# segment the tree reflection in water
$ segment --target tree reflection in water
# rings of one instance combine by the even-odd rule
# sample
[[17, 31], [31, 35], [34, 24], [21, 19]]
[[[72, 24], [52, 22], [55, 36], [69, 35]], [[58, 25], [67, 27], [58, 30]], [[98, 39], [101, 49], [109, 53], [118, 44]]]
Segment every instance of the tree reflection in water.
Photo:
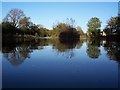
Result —
[[[35, 40], [31, 42], [20, 42], [22, 41], [18, 42], [17, 40], [17, 43], [3, 44], [2, 51], [4, 57], [13, 65], [19, 65], [23, 63], [27, 58], [30, 58], [30, 54], [35, 50], [39, 50], [44, 49], [44, 46], [52, 46], [53, 51], [56, 51], [54, 52], [58, 54], [56, 55], [61, 55], [68, 59], [73, 59], [71, 58], [75, 57], [76, 51], [76, 49], [80, 49], [82, 47], [84, 40], [80, 39], [70, 40], [66, 41], [57, 39], [41, 39], [39, 40]], [[89, 57], [93, 59], [97, 59], [101, 55], [100, 46], [104, 47], [105, 51], [106, 51], [106, 55], [112, 60], [116, 60], [116, 61], [120, 62], [120, 43], [119, 41], [99, 40], [95, 40], [91, 39], [93, 40], [87, 40], [87, 48], [86, 52]]]
[[108, 57], [112, 60], [116, 60], [116, 61], [120, 62], [120, 41], [107, 41], [104, 46], [104, 48]]
[[98, 40], [88, 40], [87, 43], [87, 51], [86, 51], [89, 57], [95, 59], [97, 59], [101, 54], [99, 47], [100, 47], [100, 41]]
[[87, 43], [87, 51], [86, 51], [89, 57], [95, 59], [99, 58], [100, 54], [101, 56], [100, 45], [105, 48], [103, 49], [106, 51], [106, 55], [110, 58], [108, 59], [114, 60], [120, 63], [120, 41], [112, 40], [95, 40], [91, 39], [93, 40], [88, 40]]
[[23, 46], [8, 46], [10, 47], [6, 46], [3, 46], [2, 53], [3, 51], [3, 56], [13, 65], [19, 65], [23, 63], [26, 58], [30, 58], [30, 54], [32, 51], [30, 48], [30, 46], [26, 46], [22, 45]]
[[67, 57], [65, 58], [70, 59], [74, 57], [75, 53], [75, 49], [77, 49], [81, 48], [82, 44], [83, 44], [83, 40], [77, 39], [70, 39], [68, 40], [60, 39], [56, 41], [56, 44], [54, 44], [53, 49], [56, 51], [57, 55], [61, 55]]

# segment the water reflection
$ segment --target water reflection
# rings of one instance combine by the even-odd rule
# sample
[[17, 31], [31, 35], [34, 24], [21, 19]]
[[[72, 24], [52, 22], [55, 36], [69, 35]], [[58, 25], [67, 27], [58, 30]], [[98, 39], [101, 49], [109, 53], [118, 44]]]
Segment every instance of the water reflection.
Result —
[[109, 41], [104, 44], [104, 48], [108, 57], [112, 60], [116, 60], [116, 61], [120, 62], [120, 42], [118, 41]]
[[68, 59], [70, 59], [74, 57], [75, 53], [75, 49], [78, 49], [82, 47], [83, 41], [83, 40], [76, 39], [74, 40], [65, 40], [59, 39], [61, 40], [57, 40], [55, 44], [53, 46], [54, 51], [55, 50], [58, 55], [60, 55], [64, 56]]
[[28, 58], [30, 58], [30, 54], [32, 51], [30, 48], [30, 46], [26, 46], [25, 44], [20, 45], [22, 46], [11, 45], [10, 44], [8, 48], [8, 46], [3, 46], [2, 53], [3, 51], [3, 56], [13, 65], [18, 65], [23, 63], [25, 59], [26, 60]]
[[94, 58], [95, 59], [99, 58], [100, 54], [101, 56], [100, 46], [104, 47], [104, 49], [106, 52], [106, 56], [110, 57], [109, 58], [109, 59], [114, 60], [118, 62], [120, 62], [120, 41], [116, 40], [101, 40], [95, 39], [97, 40], [93, 39], [95, 40], [91, 39], [93, 40], [88, 40], [87, 43], [87, 53], [90, 58]]
[[[34, 40], [29, 42], [24, 41], [26, 42], [20, 42], [22, 41], [18, 40], [14, 43], [7, 44], [3, 44], [2, 51], [3, 55], [6, 59], [7, 60], [13, 65], [19, 65], [23, 63], [27, 58], [30, 58], [31, 54], [34, 50], [44, 50], [44, 47], [47, 46], [51, 46], [53, 50], [54, 50], [56, 54], [57, 52], [57, 55], [61, 55], [67, 57], [65, 58], [70, 59], [74, 57], [76, 53], [75, 49], [80, 49], [82, 47], [83, 43], [85, 40], [80, 39], [82, 40], [77, 39], [72, 41], [73, 40], [69, 41], [65, 41], [57, 39], [42, 39], [38, 40]], [[104, 48], [106, 52], [106, 54], [110, 59], [115, 60], [119, 62], [120, 62], [120, 42], [118, 41], [114, 41], [98, 40], [87, 40], [86, 43], [87, 46], [86, 49], [87, 56], [93, 59], [96, 59], [100, 57], [101, 53], [100, 46], [104, 47]], [[81, 51], [80, 53], [82, 53]]]
[[87, 51], [86, 51], [88, 56], [91, 58], [96, 59], [101, 55], [100, 48], [100, 41], [98, 40], [93, 39], [95, 40], [88, 40], [87, 43]]

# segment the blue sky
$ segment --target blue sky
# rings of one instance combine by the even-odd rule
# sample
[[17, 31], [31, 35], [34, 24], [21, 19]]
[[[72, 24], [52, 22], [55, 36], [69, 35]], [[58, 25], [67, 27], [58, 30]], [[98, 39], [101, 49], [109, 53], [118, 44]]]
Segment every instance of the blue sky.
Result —
[[116, 2], [55, 2], [33, 2], [3, 2], [2, 5], [2, 18], [4, 18], [9, 11], [13, 8], [18, 8], [22, 10], [23, 10], [26, 15], [26, 16], [30, 17], [32, 22], [36, 24], [41, 24], [45, 27], [48, 28], [52, 28], [53, 24], [57, 23], [58, 21], [61, 22], [65, 22], [66, 18], [71, 18], [75, 19], [76, 23], [75, 22], [76, 26], [81, 26], [85, 33], [87, 30], [87, 25], [86, 25], [88, 21], [91, 17], [99, 17], [102, 22], [102, 28], [106, 27], [105, 26], [105, 23], [108, 21], [111, 16], [117, 16], [118, 12], [118, 3]]

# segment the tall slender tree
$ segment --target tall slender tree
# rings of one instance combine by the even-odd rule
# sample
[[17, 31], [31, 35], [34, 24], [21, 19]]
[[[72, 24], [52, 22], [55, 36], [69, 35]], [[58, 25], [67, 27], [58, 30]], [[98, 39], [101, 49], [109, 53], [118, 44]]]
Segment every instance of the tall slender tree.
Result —
[[88, 22], [87, 27], [88, 25], [88, 33], [90, 37], [93, 37], [98, 36], [100, 31], [99, 31], [101, 26], [101, 22], [99, 18], [95, 17], [92, 17]]

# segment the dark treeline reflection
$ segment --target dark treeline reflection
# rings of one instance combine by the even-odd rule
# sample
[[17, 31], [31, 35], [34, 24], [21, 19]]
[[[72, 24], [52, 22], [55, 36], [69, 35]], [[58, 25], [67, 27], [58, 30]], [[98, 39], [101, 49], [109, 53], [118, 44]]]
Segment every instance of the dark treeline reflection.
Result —
[[12, 42], [8, 43], [10, 42], [6, 43], [3, 43], [2, 51], [3, 55], [10, 63], [14, 65], [18, 65], [24, 62], [24, 60], [27, 60], [25, 59], [30, 58], [30, 53], [34, 52], [33, 51], [33, 50], [38, 49], [43, 49], [43, 46], [46, 44], [43, 44], [44, 42], [41, 43], [41, 47], [38, 48], [39, 45], [35, 40], [26, 42], [26, 40], [18, 39], [16, 39], [16, 42]]
[[60, 39], [58, 40], [57, 41], [57, 42], [53, 44], [53, 50], [54, 48], [56, 52], [59, 56], [61, 53], [61, 55], [66, 57], [67, 58], [72, 59], [70, 58], [74, 57], [75, 51], [73, 50], [81, 48], [83, 43], [83, 42], [82, 38], [81, 40], [77, 39], [63, 40], [65, 39]]
[[102, 54], [101, 51], [101, 46], [103, 47], [106, 53], [106, 57], [107, 55], [111, 60], [115, 60], [119, 62], [120, 62], [120, 41], [112, 41], [108, 40], [110, 41], [102, 40], [92, 40], [94, 39], [90, 40], [91, 39], [87, 40], [88, 41], [80, 39], [71, 40], [65, 41], [67, 40], [53, 39], [40, 39], [28, 41], [24, 39], [20, 38], [19, 38], [14, 41], [16, 42], [4, 43], [3, 44], [2, 51], [3, 55], [6, 59], [7, 60], [13, 65], [19, 65], [21, 64], [26, 60], [32, 56], [30, 54], [35, 50], [41, 50], [45, 48], [45, 46], [52, 46], [53, 51], [59, 55], [65, 56], [68, 59], [73, 58], [76, 52], [75, 49], [80, 49], [82, 46], [84, 41], [86, 41], [86, 44], [87, 45], [86, 50], [87, 56], [93, 59], [95, 59], [100, 58], [98, 57]]
[[3, 55], [11, 64], [15, 65], [19, 65], [19, 64], [23, 63], [26, 58], [30, 58], [30, 54], [32, 51], [31, 46], [27, 44], [22, 44], [17, 46], [16, 44], [11, 44], [7, 45], [4, 45], [2, 48]]
[[105, 42], [104, 44], [104, 48], [106, 51], [106, 53], [111, 60], [117, 60], [120, 64], [120, 41], [115, 42], [117, 41], [108, 41], [110, 42]]
[[74, 40], [66, 41], [62, 40], [64, 41], [57, 39], [39, 39], [35, 40], [35, 39], [30, 41], [26, 39], [18, 38], [12, 42], [4, 43], [3, 44], [2, 51], [3, 55], [11, 64], [16, 65], [22, 64], [24, 61], [25, 60], [28, 58], [30, 58], [30, 53], [32, 53], [34, 49], [35, 50], [39, 50], [44, 49], [44, 46], [47, 46], [52, 45], [52, 50], [53, 48], [56, 52], [57, 53], [61, 53], [65, 52], [66, 53], [70, 53], [66, 56], [70, 56], [71, 59], [73, 55], [73, 49], [76, 48], [78, 49], [79, 48], [82, 46], [83, 40], [76, 39]]

